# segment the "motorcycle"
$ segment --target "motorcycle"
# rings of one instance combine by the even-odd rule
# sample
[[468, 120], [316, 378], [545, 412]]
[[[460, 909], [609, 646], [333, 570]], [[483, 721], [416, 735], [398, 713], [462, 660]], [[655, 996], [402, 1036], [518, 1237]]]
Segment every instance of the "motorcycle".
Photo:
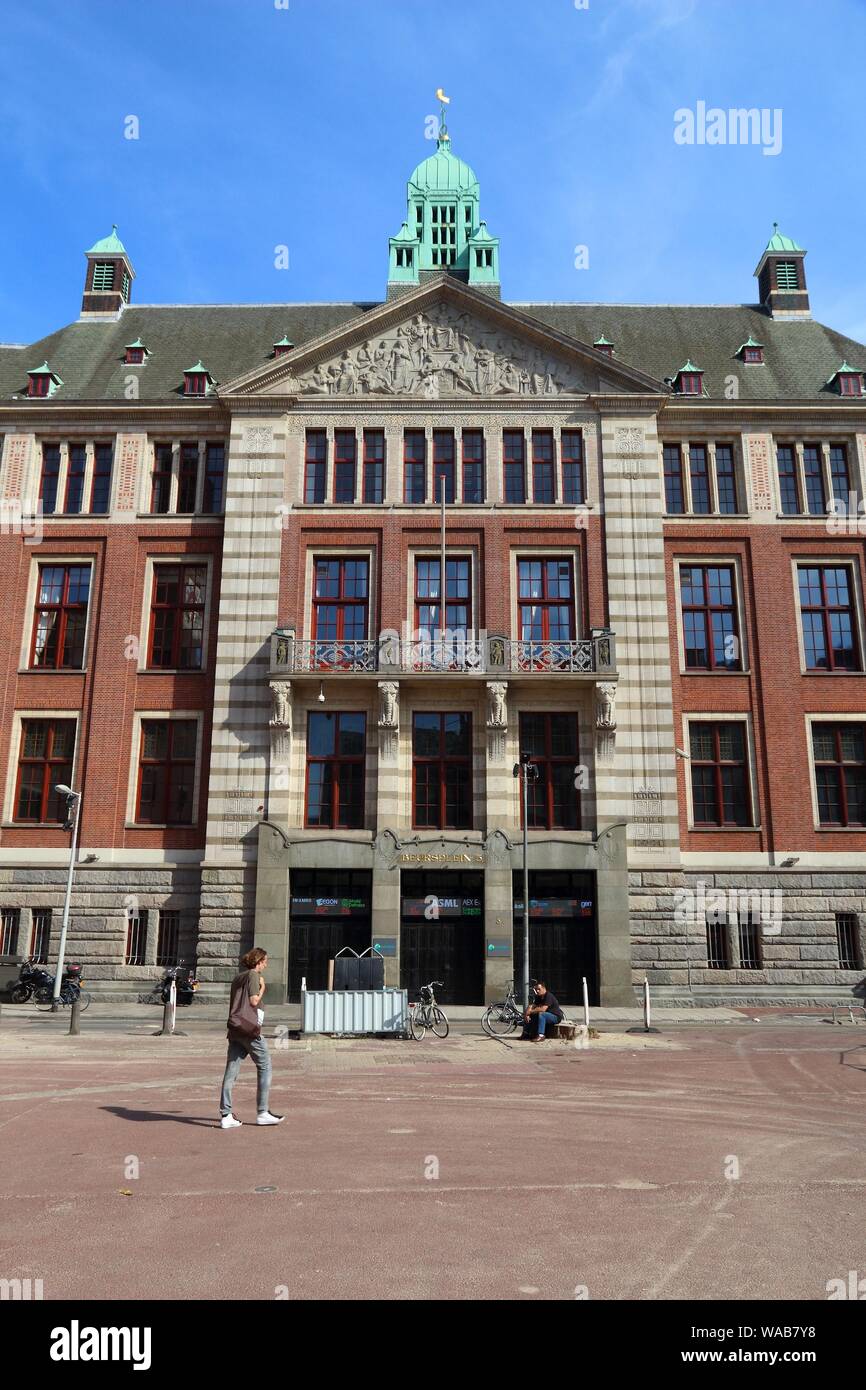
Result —
[[53, 990], [53, 977], [50, 972], [35, 964], [30, 960], [26, 960], [19, 966], [19, 977], [18, 981], [11, 991], [11, 999], [13, 1003], [20, 1004], [27, 1003], [38, 991]]
[[183, 968], [183, 961], [174, 966], [167, 967], [164, 977], [159, 988], [162, 1003], [170, 1003], [171, 981], [175, 980], [176, 990], [176, 1004], [181, 1005], [188, 1005], [192, 1004], [195, 992], [198, 988], [198, 982], [191, 968]]

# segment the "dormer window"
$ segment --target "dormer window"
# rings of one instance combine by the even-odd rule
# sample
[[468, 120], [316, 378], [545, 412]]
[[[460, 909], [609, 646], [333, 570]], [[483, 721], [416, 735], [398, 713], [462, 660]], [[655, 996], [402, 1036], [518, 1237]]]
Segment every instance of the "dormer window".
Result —
[[413, 248], [409, 247], [396, 247], [396, 263], [398, 268], [412, 269], [414, 260]]
[[475, 251], [476, 262], [476, 266], [480, 268], [492, 268], [493, 262], [493, 253], [492, 248], [480, 248]]
[[674, 393], [682, 395], [699, 396], [703, 395], [703, 369], [698, 369], [690, 360], [680, 368], [675, 377], [673, 383]]
[[863, 372], [855, 369], [849, 365], [846, 360], [841, 365], [826, 383], [826, 388], [833, 390], [841, 396], [850, 397], [859, 397], [864, 394], [863, 385]]
[[184, 372], [184, 395], [190, 397], [203, 397], [207, 395], [210, 388], [213, 384], [213, 379], [200, 360], [192, 367]]
[[593, 347], [598, 351], [609, 357], [613, 357], [614, 353], [614, 344], [610, 342], [603, 334], [593, 343]]
[[115, 267], [115, 262], [95, 262], [91, 286], [92, 293], [109, 292], [114, 289]]
[[293, 350], [294, 346], [293, 342], [289, 339], [287, 335], [284, 335], [283, 338], [273, 344], [273, 356], [278, 357], [287, 353]]
[[735, 355], [743, 362], [747, 364], [764, 364], [764, 346], [750, 336], [747, 340], [739, 346]]
[[778, 260], [775, 266], [775, 274], [776, 288], [785, 291], [796, 291], [799, 287], [799, 279], [796, 260]]
[[149, 352], [140, 338], [125, 346], [125, 363], [128, 365], [143, 365]]
[[40, 368], [32, 369], [28, 372], [28, 398], [49, 398], [59, 386], [63, 384], [59, 376], [50, 369], [46, 360]]

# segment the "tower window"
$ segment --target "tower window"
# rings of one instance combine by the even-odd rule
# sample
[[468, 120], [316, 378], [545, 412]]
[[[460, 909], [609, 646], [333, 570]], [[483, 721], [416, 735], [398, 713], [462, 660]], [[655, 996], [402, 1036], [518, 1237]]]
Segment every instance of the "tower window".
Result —
[[122, 278], [122, 286], [121, 291], [122, 297], [125, 302], [128, 302], [129, 298], [131, 282], [128, 273], [124, 270]]
[[396, 263], [399, 268], [412, 268], [414, 259], [413, 254], [413, 248], [398, 247], [396, 251]]
[[94, 266], [91, 288], [94, 293], [111, 291], [114, 287], [115, 266], [113, 262], [103, 263], [98, 262]]
[[480, 248], [476, 250], [476, 265], [480, 268], [491, 268], [493, 263], [493, 256], [492, 249], [488, 248]]
[[453, 265], [456, 255], [456, 205], [434, 205], [431, 210], [431, 235], [433, 250], [432, 255], [433, 265], [448, 266]]
[[777, 261], [775, 268], [776, 287], [780, 290], [795, 291], [799, 288], [799, 280], [796, 261]]

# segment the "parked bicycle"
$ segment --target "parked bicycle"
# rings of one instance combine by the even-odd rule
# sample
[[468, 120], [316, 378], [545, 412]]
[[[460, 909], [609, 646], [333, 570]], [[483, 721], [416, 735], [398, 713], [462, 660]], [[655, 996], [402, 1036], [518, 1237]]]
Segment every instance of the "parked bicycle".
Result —
[[490, 1036], [506, 1036], [524, 1024], [524, 1009], [515, 992], [515, 983], [511, 981], [504, 1000], [491, 1003], [485, 1011], [481, 1021], [482, 1027]]
[[448, 1020], [444, 1012], [435, 1000], [435, 987], [444, 987], [444, 981], [434, 981], [420, 987], [418, 1000], [409, 1003], [409, 1029], [414, 1040], [423, 1040], [428, 1026], [436, 1037], [443, 1039], [448, 1036], [449, 1028]]
[[[83, 980], [81, 976], [81, 965], [75, 964], [67, 967], [61, 978], [61, 987], [58, 999], [59, 1005], [70, 1006], [78, 1000], [81, 1009], [86, 1010], [92, 1001], [91, 994], [82, 990]], [[49, 1009], [53, 1009], [54, 976], [49, 984], [38, 989], [35, 994], [36, 1003]]]

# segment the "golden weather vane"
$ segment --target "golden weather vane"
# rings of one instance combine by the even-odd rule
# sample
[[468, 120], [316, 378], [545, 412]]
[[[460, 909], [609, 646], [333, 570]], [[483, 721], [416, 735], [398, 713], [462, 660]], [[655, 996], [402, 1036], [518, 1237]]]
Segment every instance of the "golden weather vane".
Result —
[[444, 93], [444, 89], [440, 86], [436, 91], [436, 97], [440, 103], [440, 139], [449, 139], [446, 121], [446, 112], [445, 107], [449, 104], [451, 99]]

